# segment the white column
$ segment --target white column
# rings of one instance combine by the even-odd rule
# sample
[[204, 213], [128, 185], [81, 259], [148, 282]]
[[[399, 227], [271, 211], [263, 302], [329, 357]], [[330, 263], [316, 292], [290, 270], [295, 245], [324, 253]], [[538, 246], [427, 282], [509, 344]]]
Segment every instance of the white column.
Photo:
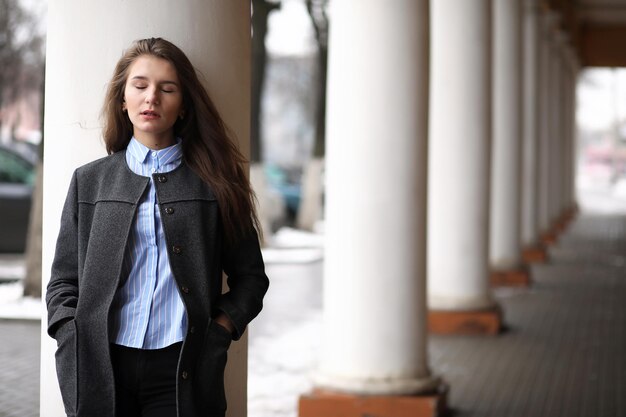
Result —
[[553, 17], [549, 12], [544, 12], [540, 18], [540, 47], [539, 96], [539, 191], [538, 195], [539, 199], [539, 223], [540, 233], [546, 233], [551, 226], [550, 209], [550, 161], [551, 157], [550, 116], [551, 111], [550, 102], [550, 84], [552, 79], [550, 69], [551, 56], [550, 47], [550, 42], [553, 24]]
[[489, 249], [490, 150], [491, 132], [491, 0], [437, 0], [432, 2], [431, 85], [429, 152], [428, 294], [429, 308], [433, 310], [470, 310], [493, 306], [489, 285], [488, 253]]
[[575, 205], [575, 195], [574, 191], [575, 181], [575, 166], [576, 140], [575, 117], [575, 102], [577, 78], [576, 63], [576, 52], [573, 46], [569, 45], [566, 51], [565, 62], [566, 81], [564, 85], [564, 89], [566, 93], [565, 100], [565, 104], [566, 108], [565, 113], [566, 117], [564, 121], [565, 125], [567, 149], [564, 153], [564, 175], [566, 179], [564, 186], [564, 201], [566, 210], [572, 209]]
[[522, 204], [521, 240], [523, 247], [531, 247], [537, 245], [540, 231], [539, 222], [539, 162], [540, 158], [539, 145], [540, 127], [539, 123], [540, 117], [540, 100], [541, 94], [539, 86], [539, 71], [540, 67], [539, 54], [539, 12], [537, 0], [525, 0], [523, 18], [523, 81], [523, 131]]
[[570, 63], [570, 51], [571, 45], [568, 43], [563, 43], [561, 51], [561, 72], [562, 76], [561, 85], [561, 101], [562, 105], [561, 124], [561, 139], [562, 143], [561, 162], [561, 179], [560, 201], [560, 211], [561, 215], [567, 211], [570, 207], [569, 202], [569, 190], [570, 174], [569, 170], [571, 149], [571, 132], [569, 127], [570, 113], [570, 102], [569, 97], [571, 92], [570, 87], [571, 72]]
[[520, 0], [500, 0], [494, 2], [493, 11], [494, 42], [493, 63], [493, 132], [491, 186], [490, 265], [495, 270], [515, 270], [521, 265], [521, 240], [520, 233], [521, 211], [522, 91], [522, 12]]
[[577, 207], [576, 179], [577, 177], [577, 162], [578, 140], [578, 132], [576, 116], [577, 108], [577, 94], [578, 78], [580, 70], [580, 65], [578, 57], [576, 54], [575, 49], [573, 49], [571, 66], [572, 70], [572, 77], [570, 81], [570, 88], [571, 92], [570, 97], [570, 119], [569, 126], [571, 130], [571, 139], [572, 147], [570, 151], [570, 176], [571, 180], [569, 186], [569, 191], [570, 197], [569, 201], [570, 207], [574, 208]]
[[[224, 119], [239, 140], [244, 153], [248, 153], [250, 76], [250, 2], [210, 0], [203, 1], [183, 0], [175, 2], [166, 0], [136, 1], [113, 0], [102, 2], [76, 0], [50, 1], [48, 8], [47, 62], [46, 67], [44, 206], [43, 229], [43, 288], [47, 286], [62, 208], [73, 168], [106, 154], [100, 139], [99, 113], [103, 102], [105, 88], [122, 53], [135, 39], [160, 36], [172, 41], [183, 49], [208, 82], [211, 95]], [[246, 417], [247, 341], [245, 337], [230, 348], [227, 378], [228, 416]], [[40, 416], [45, 417], [65, 417], [58, 389], [54, 360], [55, 342], [45, 334], [45, 320], [42, 327]]]
[[550, 175], [549, 214], [550, 218], [550, 226], [553, 226], [560, 216], [561, 201], [560, 194], [562, 187], [561, 181], [562, 177], [560, 168], [561, 164], [562, 151], [561, 140], [562, 136], [561, 121], [562, 106], [561, 99], [562, 82], [561, 63], [561, 50], [562, 34], [559, 29], [554, 29], [552, 33], [550, 48], [550, 77], [549, 92], [550, 96], [549, 100], [550, 134], [550, 159], [549, 163]]
[[431, 378], [427, 364], [425, 284], [427, 124], [428, 108], [428, 6], [427, 0], [360, 1], [357, 8], [351, 0], [339, 0], [331, 2], [332, 24], [330, 34], [326, 177], [326, 237], [324, 281], [324, 325], [322, 354], [316, 386], [358, 394], [410, 394], [432, 389], [437, 381]]

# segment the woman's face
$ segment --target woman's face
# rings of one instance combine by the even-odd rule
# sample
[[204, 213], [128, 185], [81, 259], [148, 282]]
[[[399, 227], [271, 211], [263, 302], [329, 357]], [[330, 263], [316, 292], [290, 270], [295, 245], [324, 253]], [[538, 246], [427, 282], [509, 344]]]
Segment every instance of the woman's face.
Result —
[[133, 131], [135, 138], [145, 145], [152, 148], [161, 148], [166, 147], [174, 143], [174, 136], [173, 127], [178, 117], [182, 115], [182, 92], [177, 73], [174, 67], [169, 61], [150, 55], [142, 55], [135, 60], [129, 68], [128, 75], [125, 86], [124, 105], [133, 126]]

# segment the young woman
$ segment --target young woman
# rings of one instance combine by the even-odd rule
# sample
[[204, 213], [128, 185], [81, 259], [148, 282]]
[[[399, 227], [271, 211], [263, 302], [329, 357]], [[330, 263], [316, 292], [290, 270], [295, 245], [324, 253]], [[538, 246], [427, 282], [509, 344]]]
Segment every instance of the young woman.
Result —
[[[64, 208], [46, 299], [48, 310], [48, 334], [57, 340], [57, 372], [67, 416], [85, 417], [203, 417], [224, 416], [226, 407], [223, 376], [230, 341], [240, 338], [248, 323], [260, 312], [268, 283], [259, 247], [253, 193], [244, 171], [245, 160], [229, 137], [228, 131], [185, 54], [173, 44], [158, 37], [136, 41], [119, 60], [105, 98], [103, 134], [108, 156], [78, 168], [72, 178]], [[222, 295], [222, 271], [227, 274], [229, 291]]]

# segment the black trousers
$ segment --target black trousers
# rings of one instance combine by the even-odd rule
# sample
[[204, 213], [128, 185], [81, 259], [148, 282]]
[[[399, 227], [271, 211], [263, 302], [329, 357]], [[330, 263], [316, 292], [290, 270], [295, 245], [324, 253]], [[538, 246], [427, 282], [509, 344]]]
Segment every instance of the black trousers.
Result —
[[177, 364], [182, 344], [179, 342], [162, 349], [151, 350], [135, 349], [113, 344], [111, 348], [111, 356], [115, 378], [116, 392], [116, 417], [176, 417], [176, 378]]

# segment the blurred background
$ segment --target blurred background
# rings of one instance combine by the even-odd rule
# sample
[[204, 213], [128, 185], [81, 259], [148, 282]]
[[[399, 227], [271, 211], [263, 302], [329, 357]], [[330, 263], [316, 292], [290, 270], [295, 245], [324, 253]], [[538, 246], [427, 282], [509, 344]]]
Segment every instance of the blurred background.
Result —
[[[325, 120], [328, 31], [333, 19], [328, 12], [328, 0], [252, 0], [253, 66], [251, 178], [258, 195], [266, 237], [264, 252], [270, 277], [276, 280], [267, 307], [250, 330], [249, 416], [253, 417], [296, 416], [298, 396], [312, 388], [311, 375], [315, 366], [321, 328], [321, 291], [322, 287]], [[9, 391], [8, 375], [1, 367], [10, 365], [0, 359], [0, 416], [38, 416], [38, 397], [39, 325], [41, 318], [41, 179], [42, 150], [45, 140], [42, 134], [46, 20], [46, 2], [42, 0], [0, 0], [0, 334], [3, 341], [0, 353], [16, 360], [22, 360], [32, 379], [25, 385], [23, 376], [14, 378], [14, 391]], [[613, 212], [626, 202], [626, 70], [614, 68], [587, 68], [580, 73], [577, 86], [576, 180], [579, 204], [583, 210]], [[24, 408], [12, 412], [2, 412], [2, 398], [24, 396]], [[21, 339], [11, 344], [2, 331], [14, 331], [14, 325], [22, 326], [17, 333]]]

